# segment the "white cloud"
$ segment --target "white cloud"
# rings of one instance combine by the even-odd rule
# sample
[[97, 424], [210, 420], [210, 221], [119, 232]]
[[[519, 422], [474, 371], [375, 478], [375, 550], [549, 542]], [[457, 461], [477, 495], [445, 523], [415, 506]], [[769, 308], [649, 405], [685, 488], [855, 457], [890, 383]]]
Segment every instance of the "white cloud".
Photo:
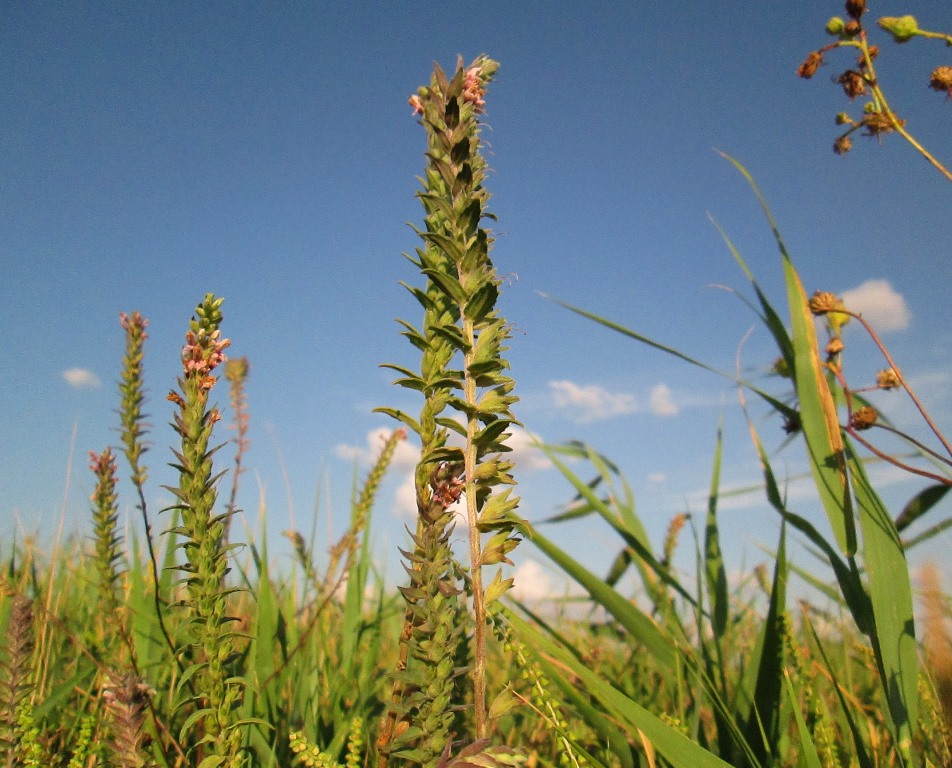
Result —
[[652, 413], [657, 416], [673, 416], [678, 414], [679, 409], [673, 398], [673, 393], [667, 385], [661, 383], [654, 386], [651, 390], [649, 398], [649, 406]]
[[100, 387], [101, 381], [95, 373], [86, 369], [78, 368], [71, 368], [62, 372], [62, 378], [66, 381], [69, 386], [79, 389], [96, 389]]
[[579, 423], [587, 423], [597, 420], [634, 413], [638, 409], [634, 394], [621, 392], [613, 393], [598, 385], [587, 385], [581, 386], [569, 380], [558, 380], [548, 382], [556, 407], [573, 413], [573, 420]]
[[554, 596], [554, 586], [550, 576], [536, 560], [528, 559], [518, 566], [513, 574], [514, 583], [510, 594], [517, 600], [528, 602], [547, 599]]
[[[366, 443], [365, 447], [345, 444], [337, 444], [333, 450], [336, 456], [349, 461], [358, 461], [369, 464], [376, 460], [386, 441], [394, 431], [386, 428], [377, 428], [367, 432]], [[401, 440], [397, 445], [390, 466], [394, 469], [405, 469], [415, 467], [419, 458], [419, 448], [406, 440]]]
[[895, 291], [889, 282], [883, 279], [873, 279], [865, 282], [857, 287], [843, 292], [842, 297], [843, 303], [851, 310], [862, 314], [865, 320], [876, 330], [882, 332], [903, 330], [910, 325], [911, 315], [903, 295]]
[[647, 480], [650, 484], [655, 485], [659, 485], [664, 484], [667, 480], [667, 475], [662, 472], [656, 472], [648, 475]]
[[417, 512], [416, 495], [414, 472], [410, 471], [406, 476], [396, 490], [392, 510], [395, 515], [400, 518], [412, 521], [416, 519]]
[[510, 428], [510, 435], [505, 441], [507, 446], [511, 448], [511, 452], [505, 455], [521, 469], [526, 470], [538, 470], [550, 468], [551, 463], [542, 451], [535, 445], [535, 441], [543, 442], [539, 437], [520, 427], [514, 426]]

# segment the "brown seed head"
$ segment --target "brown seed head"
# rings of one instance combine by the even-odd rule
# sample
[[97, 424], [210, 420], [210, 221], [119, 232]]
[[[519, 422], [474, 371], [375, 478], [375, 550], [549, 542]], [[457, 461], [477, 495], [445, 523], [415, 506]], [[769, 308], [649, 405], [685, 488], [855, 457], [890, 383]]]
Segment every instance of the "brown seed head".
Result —
[[880, 370], [877, 374], [876, 381], [877, 386], [881, 389], [893, 389], [899, 387], [901, 383], [899, 375], [894, 368]]
[[813, 51], [808, 56], [804, 62], [799, 66], [797, 72], [798, 76], [804, 79], [811, 79], [819, 67], [823, 62], [823, 54], [817, 51]]
[[847, 70], [840, 75], [836, 81], [842, 88], [847, 97], [851, 100], [858, 96], [865, 94], [866, 90], [866, 82], [862, 74], [854, 70]]
[[846, 0], [845, 7], [846, 12], [852, 19], [859, 20], [864, 12], [866, 11], [866, 0]]
[[836, 337], [829, 341], [826, 347], [826, 353], [828, 358], [832, 358], [841, 353], [844, 348], [844, 344], [840, 338]]
[[862, 26], [858, 20], [850, 19], [846, 24], [844, 30], [844, 35], [848, 37], [856, 37], [862, 30]]
[[813, 314], [818, 316], [823, 315], [841, 306], [841, 301], [833, 292], [816, 291], [813, 296], [809, 301], [809, 309]]
[[870, 406], [864, 406], [852, 414], [850, 421], [850, 426], [860, 431], [869, 429], [876, 423], [878, 416], [877, 411]]
[[[871, 112], [863, 119], [862, 124], [865, 129], [865, 134], [869, 136], [876, 136], [892, 132], [895, 128], [892, 122], [887, 115], [881, 112]], [[903, 118], [896, 120], [900, 126], [904, 126], [906, 122]]]
[[835, 154], [844, 154], [848, 152], [852, 149], [852, 138], [848, 135], [845, 135], [838, 137], [834, 143], [833, 149]]
[[945, 91], [947, 98], [952, 98], [952, 66], [939, 66], [932, 72], [929, 84], [930, 88], [939, 92]]

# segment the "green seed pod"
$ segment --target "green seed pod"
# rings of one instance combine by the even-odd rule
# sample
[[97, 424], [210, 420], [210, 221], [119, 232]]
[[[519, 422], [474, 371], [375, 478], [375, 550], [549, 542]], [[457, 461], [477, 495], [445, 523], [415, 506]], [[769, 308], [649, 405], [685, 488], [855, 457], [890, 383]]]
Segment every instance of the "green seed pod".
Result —
[[910, 15], [906, 15], [901, 17], [883, 17], [878, 20], [878, 23], [881, 28], [893, 36], [896, 43], [904, 43], [908, 41], [918, 34], [918, 29], [917, 22], [914, 16]]
[[830, 36], [837, 36], [841, 35], [845, 28], [845, 23], [842, 18], [835, 16], [830, 18], [826, 25], [825, 30]]

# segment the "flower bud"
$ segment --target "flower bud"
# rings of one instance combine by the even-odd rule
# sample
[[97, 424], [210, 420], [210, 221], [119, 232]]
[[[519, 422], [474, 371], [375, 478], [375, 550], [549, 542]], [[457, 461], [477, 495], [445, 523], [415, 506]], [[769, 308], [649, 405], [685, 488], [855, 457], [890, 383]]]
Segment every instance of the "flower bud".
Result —
[[836, 115], [835, 122], [837, 125], [852, 124], [853, 122], [849, 115], [845, 112], [841, 112]]
[[845, 27], [845, 23], [843, 19], [839, 17], [831, 17], [826, 25], [825, 30], [830, 36], [839, 36], [843, 31]]
[[883, 17], [878, 20], [878, 23], [881, 28], [893, 36], [896, 43], [902, 43], [907, 42], [915, 36], [918, 32], [917, 22], [914, 16], [908, 15], [900, 17]]
[[836, 337], [829, 341], [826, 347], [826, 353], [828, 358], [833, 358], [842, 352], [844, 348], [844, 344], [840, 338]]

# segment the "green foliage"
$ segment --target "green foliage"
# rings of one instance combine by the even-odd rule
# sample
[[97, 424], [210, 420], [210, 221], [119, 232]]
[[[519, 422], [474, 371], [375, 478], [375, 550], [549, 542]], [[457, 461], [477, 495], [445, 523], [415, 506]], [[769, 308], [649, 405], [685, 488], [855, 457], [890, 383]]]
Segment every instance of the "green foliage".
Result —
[[[952, 525], [947, 518], [906, 541], [900, 535], [935, 511], [952, 484], [952, 449], [873, 330], [832, 294], [819, 292], [809, 299], [766, 204], [745, 168], [728, 157], [753, 187], [778, 245], [787, 309], [775, 308], [724, 231], [724, 241], [752, 287], [751, 308], [777, 345], [774, 371], [795, 389], [792, 401], [590, 312], [568, 308], [644, 345], [736, 382], [762, 472], [761, 489], [779, 521], [779, 538], [771, 560], [731, 587], [719, 520], [724, 441], [718, 426], [702, 532], [686, 512], [673, 517], [662, 545], [655, 550], [619, 467], [587, 445], [542, 446], [575, 495], [567, 510], [546, 523], [596, 518], [617, 536], [620, 548], [602, 576], [519, 519], [506, 443], [517, 398], [505, 355], [510, 326], [496, 309], [501, 281], [492, 262], [480, 118], [497, 63], [482, 55], [450, 76], [437, 66], [430, 84], [409, 99], [425, 130], [427, 163], [418, 195], [425, 212], [421, 246], [410, 259], [424, 280], [423, 287], [405, 286], [424, 310], [420, 327], [401, 320], [403, 334], [420, 354], [419, 371], [393, 364], [398, 384], [424, 396], [418, 417], [382, 407], [406, 427], [392, 432], [351, 504], [349, 526], [319, 567], [312, 538], [288, 530], [295, 560], [287, 570], [273, 567], [263, 521], [243, 563], [229, 535], [248, 434], [247, 359], [226, 361], [220, 298], [207, 294], [188, 327], [174, 404], [176, 486], [160, 550], [146, 504], [144, 350], [147, 322], [139, 313], [119, 315], [126, 339], [119, 390], [120, 439], [144, 528], [145, 553], [136, 534], [120, 537], [115, 449], [91, 455], [93, 546], [75, 539], [47, 554], [32, 540], [11, 544], [0, 580], [0, 622], [6, 629], [0, 656], [0, 764], [18, 767], [112, 765], [128, 768], [301, 765], [346, 768], [402, 762], [437, 768], [543, 766], [715, 768], [801, 765], [810, 768], [948, 765], [952, 751], [952, 660], [948, 601], [934, 575], [924, 591], [925, 634], [921, 664], [906, 553]], [[407, 583], [389, 595], [374, 568], [369, 536], [375, 499], [398, 444], [411, 430], [422, 442], [415, 478], [418, 519], [404, 555]], [[484, 587], [482, 568], [502, 563], [525, 535], [586, 594], [554, 615], [503, 601], [513, 583], [500, 572]], [[803, 445], [829, 535], [791, 510], [745, 401], [749, 392]], [[833, 47], [858, 47], [864, 62], [843, 87], [870, 87], [874, 105], [852, 129], [908, 134], [881, 95], [861, 20], [865, 1], [849, 0], [847, 15], [826, 25], [838, 41], [804, 62], [803, 76]], [[850, 386], [840, 330], [848, 319], [863, 325], [887, 361], [873, 388]], [[221, 510], [214, 429], [222, 414], [209, 399], [224, 362], [237, 445], [229, 499]], [[869, 455], [929, 480], [897, 516], [885, 506], [865, 470]], [[898, 389], [909, 395], [939, 447], [896, 429], [864, 399], [866, 389]], [[803, 602], [795, 617], [788, 590], [797, 575], [827, 598], [830, 610]], [[898, 42], [940, 36], [904, 17], [879, 22]], [[684, 533], [693, 533], [695, 572], [685, 579], [672, 565]], [[470, 559], [460, 564], [449, 545], [459, 511], [466, 515]], [[790, 535], [800, 536], [822, 568], [810, 570], [787, 559]], [[871, 437], [881, 428], [907, 442], [913, 456], [887, 453]], [[815, 317], [823, 318], [829, 339], [822, 350]], [[594, 480], [581, 478], [580, 466], [592, 467]]]
[[[483, 110], [485, 89], [499, 65], [482, 55], [465, 68], [461, 59], [451, 79], [436, 65], [430, 86], [421, 88], [410, 100], [426, 131], [428, 164], [418, 196], [426, 213], [424, 229], [417, 232], [425, 244], [410, 259], [427, 281], [424, 289], [406, 286], [425, 311], [420, 329], [403, 320], [404, 334], [422, 354], [419, 373], [397, 365], [387, 365], [402, 375], [395, 383], [422, 393], [425, 399], [418, 420], [392, 409], [383, 409], [419, 434], [422, 454], [415, 475], [418, 515], [412, 550], [404, 551], [409, 584], [401, 589], [407, 608], [390, 707], [379, 744], [384, 766], [392, 755], [425, 766], [435, 766], [450, 754], [453, 724], [464, 695], [457, 685], [467, 666], [457, 661], [471, 655], [463, 648], [470, 625], [459, 602], [461, 575], [472, 598], [472, 695], [475, 738], [484, 739], [488, 733], [486, 709], [487, 606], [511, 587], [511, 580], [497, 579], [484, 590], [482, 567], [507, 562], [524, 526], [514, 513], [519, 500], [510, 497], [511, 463], [502, 458], [508, 427], [516, 422], [509, 408], [516, 400], [504, 355], [508, 326], [495, 308], [500, 282], [489, 254], [492, 238], [483, 226], [489, 195], [483, 186], [486, 164], [480, 149], [478, 116]], [[465, 503], [470, 566], [464, 573], [450, 549], [455, 503]], [[463, 447], [452, 447], [447, 440], [452, 432], [463, 438]], [[445, 412], [454, 410], [460, 421]]]

